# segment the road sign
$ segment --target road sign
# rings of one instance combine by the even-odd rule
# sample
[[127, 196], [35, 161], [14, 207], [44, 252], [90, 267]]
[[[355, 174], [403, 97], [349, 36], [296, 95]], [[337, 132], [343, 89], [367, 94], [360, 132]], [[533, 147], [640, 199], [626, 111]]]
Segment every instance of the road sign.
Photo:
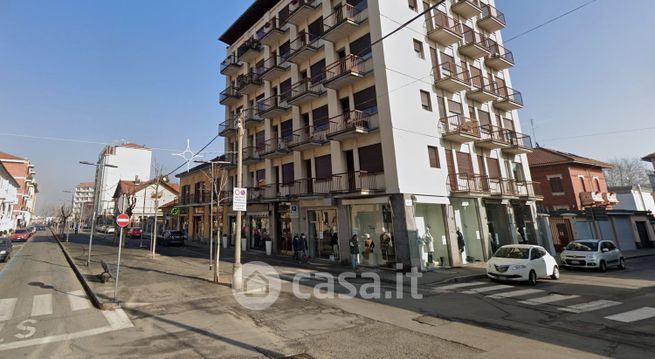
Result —
[[233, 197], [233, 211], [246, 211], [247, 203], [247, 189], [245, 188], [240, 188], [236, 187], [234, 188]]
[[170, 213], [173, 216], [177, 216], [179, 213], [179, 208], [171, 208]]
[[129, 219], [128, 215], [124, 214], [120, 214], [116, 219], [116, 223], [119, 227], [124, 228], [129, 225]]

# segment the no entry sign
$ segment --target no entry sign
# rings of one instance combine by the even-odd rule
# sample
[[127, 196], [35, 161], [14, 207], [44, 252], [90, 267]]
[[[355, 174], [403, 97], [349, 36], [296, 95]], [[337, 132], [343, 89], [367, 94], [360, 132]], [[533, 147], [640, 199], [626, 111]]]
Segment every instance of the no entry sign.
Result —
[[127, 226], [129, 223], [129, 219], [128, 215], [124, 214], [120, 214], [116, 219], [116, 223], [119, 227], [123, 228]]

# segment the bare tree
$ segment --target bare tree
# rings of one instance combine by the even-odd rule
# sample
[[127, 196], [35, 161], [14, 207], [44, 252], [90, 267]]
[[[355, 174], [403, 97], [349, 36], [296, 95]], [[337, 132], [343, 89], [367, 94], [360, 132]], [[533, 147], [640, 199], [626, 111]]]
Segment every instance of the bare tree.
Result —
[[[61, 205], [59, 216], [61, 220], [61, 225], [60, 234], [64, 234], [64, 229], [67, 228], [67, 223], [68, 219], [72, 216], [72, 208], [71, 206]], [[68, 231], [66, 231], [66, 241], [68, 241]]]
[[605, 175], [608, 186], [631, 186], [636, 184], [643, 185], [648, 185], [649, 181], [646, 168], [643, 161], [638, 158], [619, 158], [608, 161], [614, 167], [605, 170]]

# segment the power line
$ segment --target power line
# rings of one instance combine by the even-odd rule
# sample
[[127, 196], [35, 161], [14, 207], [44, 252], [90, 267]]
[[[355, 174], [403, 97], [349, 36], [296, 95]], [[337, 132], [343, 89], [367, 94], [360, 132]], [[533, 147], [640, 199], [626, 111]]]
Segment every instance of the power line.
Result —
[[606, 132], [601, 132], [589, 134], [573, 136], [569, 136], [542, 140], [545, 144], [546, 141], [554, 141], [572, 139], [601, 136], [635, 132], [643, 131], [648, 130], [655, 130], [655, 127], [646, 127], [642, 128], [639, 128], [623, 130], [617, 130]]

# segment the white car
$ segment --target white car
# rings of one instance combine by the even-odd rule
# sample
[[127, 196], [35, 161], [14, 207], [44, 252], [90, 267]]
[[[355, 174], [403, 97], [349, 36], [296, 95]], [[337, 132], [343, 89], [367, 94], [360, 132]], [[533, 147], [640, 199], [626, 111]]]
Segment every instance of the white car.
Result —
[[612, 241], [608, 240], [603, 240], [589, 239], [587, 240], [577, 240], [569, 243], [560, 255], [562, 267], [595, 268], [600, 270], [601, 272], [605, 272], [608, 266], [615, 266], [620, 269], [626, 269], [625, 259], [622, 253]]
[[96, 226], [95, 230], [100, 233], [103, 233], [106, 229], [106, 225], [99, 225], [97, 226]]
[[111, 234], [116, 233], [116, 228], [113, 226], [106, 226], [105, 229], [104, 233]]
[[493, 280], [514, 281], [526, 281], [532, 285], [535, 285], [538, 279], [548, 277], [555, 280], [559, 279], [560, 274], [558, 265], [556, 261], [543, 247], [534, 245], [520, 245], [507, 245], [503, 246], [497, 250], [487, 264], [487, 276]]

